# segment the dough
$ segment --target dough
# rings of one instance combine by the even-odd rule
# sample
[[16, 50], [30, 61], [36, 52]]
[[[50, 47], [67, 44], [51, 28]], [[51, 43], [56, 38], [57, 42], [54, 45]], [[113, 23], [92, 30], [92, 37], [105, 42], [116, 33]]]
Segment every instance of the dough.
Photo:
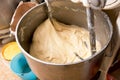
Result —
[[[49, 19], [48, 19], [41, 24], [39, 26], [35, 31], [33, 36], [32, 43], [30, 49], [30, 54], [35, 57], [39, 59], [44, 61], [53, 63], [58, 64], [63, 64], [77, 62], [87, 58], [91, 56], [90, 44], [89, 37], [89, 33], [86, 29], [73, 25], [67, 25], [59, 22], [53, 19], [53, 25]], [[101, 46], [99, 42], [97, 41], [96, 40], [97, 47], [97, 51], [101, 49]]]

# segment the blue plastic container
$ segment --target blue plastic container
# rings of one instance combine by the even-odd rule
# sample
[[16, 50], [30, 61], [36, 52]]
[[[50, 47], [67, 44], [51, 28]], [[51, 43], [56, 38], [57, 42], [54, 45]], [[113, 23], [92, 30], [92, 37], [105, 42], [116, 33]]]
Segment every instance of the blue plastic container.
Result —
[[37, 79], [36, 75], [32, 72], [24, 56], [21, 52], [20, 54], [16, 55], [11, 61], [10, 63], [10, 67], [14, 73], [18, 75], [18, 76], [22, 78], [22, 80], [37, 80]]

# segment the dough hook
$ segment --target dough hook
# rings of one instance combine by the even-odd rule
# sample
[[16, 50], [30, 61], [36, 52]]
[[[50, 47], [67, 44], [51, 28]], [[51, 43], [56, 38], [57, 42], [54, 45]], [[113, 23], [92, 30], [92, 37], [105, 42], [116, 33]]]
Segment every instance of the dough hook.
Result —
[[48, 17], [53, 25], [54, 25], [53, 22], [53, 21], [52, 18], [53, 20], [52, 13], [52, 9], [50, 4], [48, 0], [45, 0], [48, 10]]
[[95, 53], [96, 53], [96, 37], [94, 27], [94, 14], [93, 9], [89, 8], [91, 7], [86, 7], [87, 21], [88, 27], [90, 38], [90, 43], [92, 55]]

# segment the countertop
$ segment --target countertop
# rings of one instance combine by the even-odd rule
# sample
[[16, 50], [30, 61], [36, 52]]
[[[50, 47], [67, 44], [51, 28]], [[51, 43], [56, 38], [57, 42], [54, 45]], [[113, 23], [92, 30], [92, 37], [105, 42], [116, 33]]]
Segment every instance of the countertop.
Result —
[[2, 56], [1, 55], [1, 45], [0, 48], [0, 80], [21, 80], [21, 78], [20, 78], [15, 74], [11, 71], [9, 64], [9, 61], [4, 60]]

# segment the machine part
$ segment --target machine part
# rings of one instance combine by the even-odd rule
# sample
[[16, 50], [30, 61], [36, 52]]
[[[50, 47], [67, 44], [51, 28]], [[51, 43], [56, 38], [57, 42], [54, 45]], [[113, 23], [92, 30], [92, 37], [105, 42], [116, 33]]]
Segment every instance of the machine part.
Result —
[[105, 7], [106, 1], [107, 0], [88, 0], [91, 8], [96, 9], [103, 9]]
[[89, 7], [87, 9], [86, 7], [87, 20], [88, 27], [90, 38], [90, 43], [92, 55], [94, 55], [96, 52], [96, 37], [94, 25], [94, 14], [93, 10]]

